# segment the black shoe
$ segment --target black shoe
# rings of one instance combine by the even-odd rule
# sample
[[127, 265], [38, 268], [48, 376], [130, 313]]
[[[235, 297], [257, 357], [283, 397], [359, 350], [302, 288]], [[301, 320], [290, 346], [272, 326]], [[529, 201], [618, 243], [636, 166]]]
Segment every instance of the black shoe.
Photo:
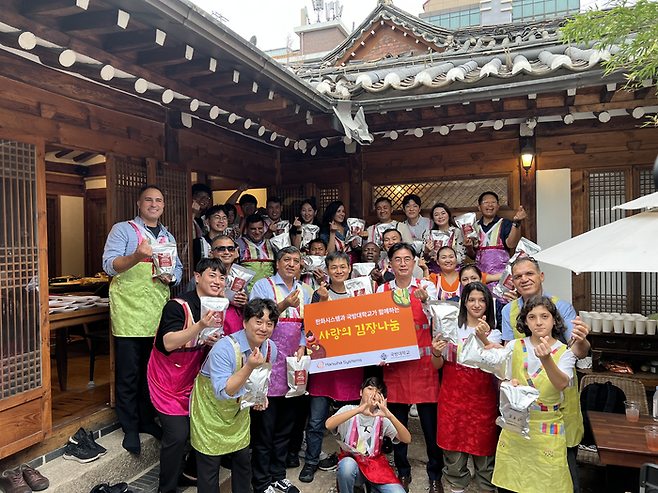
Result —
[[99, 456], [105, 455], [107, 453], [107, 449], [98, 444], [93, 437], [93, 432], [88, 433], [81, 427], [74, 435], [69, 438], [69, 442], [75, 444], [85, 444], [92, 450], [98, 453]]
[[323, 471], [333, 471], [337, 469], [338, 459], [337, 455], [334, 453], [319, 461], [317, 468]]
[[130, 491], [128, 488], [128, 484], [124, 482], [121, 482], [109, 487], [108, 492], [109, 493], [129, 493]]
[[270, 485], [280, 491], [284, 493], [300, 493], [299, 488], [292, 484], [287, 478], [283, 478], [283, 479], [275, 481]]
[[138, 455], [141, 453], [141, 444], [139, 434], [135, 432], [132, 432], [125, 435], [123, 440], [122, 445], [125, 449], [131, 453]]
[[306, 462], [299, 475], [299, 480], [302, 482], [309, 483], [313, 481], [315, 473], [317, 469], [317, 465], [310, 464]]
[[300, 466], [300, 462], [298, 454], [289, 452], [287, 456], [286, 463], [286, 467], [289, 468], [296, 468]]
[[152, 423], [145, 424], [139, 427], [139, 432], [144, 433], [151, 435], [157, 439], [157, 440], [161, 440], [163, 435], [162, 428], [154, 422]]
[[382, 446], [381, 451], [382, 449], [382, 453], [387, 454], [393, 452], [393, 446], [391, 438], [387, 436], [385, 436], [384, 438], [383, 436]]
[[99, 484], [93, 487], [90, 493], [108, 493], [110, 489], [110, 485], [106, 483], [102, 483], [104, 484]]
[[74, 443], [68, 442], [66, 446], [64, 451], [63, 458], [67, 460], [75, 460], [81, 463], [87, 463], [95, 460], [99, 458], [100, 456], [96, 451], [91, 449], [86, 443]]

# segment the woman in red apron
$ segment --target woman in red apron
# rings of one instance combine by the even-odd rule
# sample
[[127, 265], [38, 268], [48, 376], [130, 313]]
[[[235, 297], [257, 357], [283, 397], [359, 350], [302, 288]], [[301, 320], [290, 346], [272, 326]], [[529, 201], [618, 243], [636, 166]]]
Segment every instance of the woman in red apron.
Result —
[[[415, 253], [410, 244], [399, 243], [389, 248], [389, 258], [396, 279], [379, 287], [378, 292], [405, 289], [409, 291], [420, 356], [418, 360], [390, 364], [385, 366], [383, 371], [385, 383], [388, 387], [388, 407], [406, 428], [408, 421], [408, 413], [411, 405], [416, 403], [425, 439], [428, 458], [427, 471], [429, 478], [430, 493], [442, 492], [441, 479], [443, 460], [441, 450], [436, 443], [436, 417], [440, 386], [438, 372], [432, 365], [431, 359], [432, 349], [431, 327], [424, 310], [423, 303], [430, 299], [436, 299], [436, 288], [430, 281], [422, 281], [413, 277], [414, 257]], [[394, 455], [400, 481], [407, 490], [411, 480], [411, 467], [407, 458], [407, 445], [403, 443], [394, 445]]]
[[497, 438], [497, 430], [495, 422], [498, 412], [495, 380], [492, 375], [479, 369], [467, 367], [457, 363], [457, 358], [469, 336], [475, 333], [485, 345], [502, 342], [502, 335], [496, 328], [492, 295], [486, 286], [480, 282], [471, 282], [464, 288], [460, 303], [458, 346], [434, 339], [432, 361], [436, 369], [443, 369], [442, 388], [438, 406], [438, 423], [437, 444], [443, 449], [445, 465], [444, 471], [448, 481], [454, 491], [465, 490], [472, 479], [466, 465], [470, 454], [474, 464], [476, 481], [481, 492], [492, 492], [496, 489], [491, 482]]

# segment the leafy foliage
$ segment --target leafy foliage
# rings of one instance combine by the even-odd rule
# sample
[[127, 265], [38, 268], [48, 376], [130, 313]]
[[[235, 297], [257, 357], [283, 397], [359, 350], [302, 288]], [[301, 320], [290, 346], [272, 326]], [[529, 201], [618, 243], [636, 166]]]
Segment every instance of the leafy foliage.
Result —
[[611, 55], [610, 59], [603, 62], [607, 74], [613, 71], [622, 70], [626, 71], [627, 89], [643, 85], [643, 81], [656, 79], [658, 75], [658, 2], [649, 0], [638, 0], [634, 5], [626, 0], [614, 0], [611, 9], [604, 11], [591, 11], [574, 16], [562, 29], [564, 43], [578, 44], [594, 42], [597, 49], [610, 51]]

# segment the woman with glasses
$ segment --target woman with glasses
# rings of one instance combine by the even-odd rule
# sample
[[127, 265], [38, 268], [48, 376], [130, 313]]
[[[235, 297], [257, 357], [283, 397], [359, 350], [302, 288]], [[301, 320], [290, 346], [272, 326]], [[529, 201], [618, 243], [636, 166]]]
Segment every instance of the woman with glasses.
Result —
[[[429, 478], [429, 493], [442, 493], [441, 478], [443, 463], [442, 452], [436, 443], [437, 427], [437, 407], [440, 385], [438, 372], [432, 365], [432, 344], [431, 327], [425, 311], [427, 301], [437, 299], [436, 287], [429, 281], [421, 280], [413, 276], [413, 269], [415, 265], [415, 252], [410, 244], [400, 242], [392, 246], [388, 252], [389, 259], [395, 278], [379, 287], [377, 292], [394, 291], [399, 290], [408, 294], [413, 315], [415, 332], [421, 357], [417, 360], [388, 364], [383, 369], [384, 380], [388, 388], [388, 408], [403, 425], [407, 427], [410, 405], [416, 404], [426, 444], [428, 458], [427, 471]], [[411, 467], [407, 457], [407, 444], [399, 443], [394, 445], [394, 457], [400, 481], [407, 491], [411, 480]]]
[[206, 216], [205, 215], [208, 228], [208, 233], [200, 237], [193, 240], [193, 265], [196, 265], [203, 258], [210, 257], [210, 250], [213, 238], [226, 233], [228, 226], [228, 211], [224, 205], [217, 205], [208, 209]]

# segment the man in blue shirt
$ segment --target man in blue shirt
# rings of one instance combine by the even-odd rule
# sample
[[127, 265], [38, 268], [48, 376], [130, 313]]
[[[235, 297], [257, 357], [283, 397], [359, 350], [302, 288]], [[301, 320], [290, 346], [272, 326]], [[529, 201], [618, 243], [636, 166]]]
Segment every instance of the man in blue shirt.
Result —
[[279, 353], [279, 359], [274, 363], [268, 392], [269, 406], [264, 412], [252, 415], [252, 485], [255, 493], [274, 493], [273, 487], [284, 493], [299, 493], [299, 489], [286, 478], [286, 461], [289, 444], [300, 397], [286, 398], [285, 395], [288, 390], [286, 357], [296, 356], [298, 360], [304, 355], [306, 342], [303, 323], [304, 307], [310, 303], [310, 287], [297, 280], [301, 270], [301, 253], [296, 247], [291, 246], [280, 249], [276, 257], [277, 275], [256, 281], [250, 293], [250, 298], [267, 298], [275, 301], [280, 311], [279, 321], [272, 335], [272, 340], [276, 343]]
[[117, 416], [125, 434], [123, 445], [129, 452], [139, 454], [141, 450], [139, 432], [149, 433], [160, 439], [163, 431], [154, 423], [155, 411], [150, 400], [147, 379], [147, 365], [163, 308], [170, 296], [170, 286], [179, 284], [182, 276], [182, 264], [176, 252], [169, 261], [174, 265], [174, 274], [154, 277], [153, 246], [162, 243], [175, 243], [175, 239], [159, 221], [164, 209], [163, 193], [157, 186], [149, 185], [141, 189], [137, 203], [139, 214], [135, 219], [115, 224], [108, 235], [103, 255], [103, 268], [108, 275], [113, 276], [109, 289], [111, 326], [116, 346], [116, 368], [115, 375]]

